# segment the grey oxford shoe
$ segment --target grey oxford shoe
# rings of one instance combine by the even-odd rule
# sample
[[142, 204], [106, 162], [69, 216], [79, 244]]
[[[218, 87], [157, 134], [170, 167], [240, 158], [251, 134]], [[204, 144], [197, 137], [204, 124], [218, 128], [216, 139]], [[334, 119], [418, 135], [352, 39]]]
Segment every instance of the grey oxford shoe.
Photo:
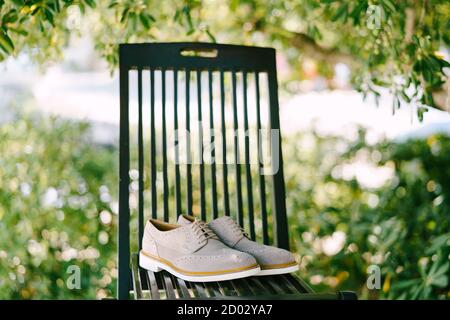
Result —
[[[226, 244], [228, 247], [253, 255], [260, 266], [261, 271], [256, 275], [271, 275], [289, 273], [298, 271], [299, 267], [292, 253], [286, 250], [261, 244], [250, 240], [246, 232], [229, 216], [223, 216], [208, 223], [208, 226], [212, 229], [222, 242]], [[192, 216], [184, 215], [180, 215], [178, 221], [179, 225], [189, 225], [196, 219]]]
[[186, 281], [194, 281], [205, 282], [229, 280], [255, 275], [261, 271], [254, 257], [249, 254], [232, 249], [222, 243], [208, 225], [200, 221], [195, 220], [184, 226], [166, 223], [158, 220], [150, 219], [145, 226], [142, 244], [142, 249], [139, 256], [139, 265], [145, 269], [157, 272], [163, 269]]

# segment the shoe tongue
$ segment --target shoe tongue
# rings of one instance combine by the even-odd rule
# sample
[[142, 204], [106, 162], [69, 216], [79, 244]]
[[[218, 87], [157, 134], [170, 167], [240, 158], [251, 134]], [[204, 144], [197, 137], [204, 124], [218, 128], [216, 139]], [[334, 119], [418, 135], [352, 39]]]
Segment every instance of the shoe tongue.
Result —
[[213, 231], [217, 234], [222, 241], [230, 247], [234, 247], [241, 239], [245, 237], [244, 233], [239, 229], [239, 225], [229, 216], [224, 216], [214, 220], [209, 223], [209, 225]]
[[218, 238], [214, 233], [212, 229], [204, 222], [195, 218], [195, 219], [190, 225], [191, 229], [194, 234], [198, 235], [201, 233], [200, 237], [204, 238], [206, 240], [210, 239], [214, 239], [218, 240]]

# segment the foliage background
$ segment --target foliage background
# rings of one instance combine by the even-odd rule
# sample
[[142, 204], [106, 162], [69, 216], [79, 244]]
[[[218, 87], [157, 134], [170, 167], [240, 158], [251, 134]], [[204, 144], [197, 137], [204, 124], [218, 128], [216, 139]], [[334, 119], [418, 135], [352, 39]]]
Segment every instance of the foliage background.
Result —
[[[433, 135], [424, 140], [413, 140], [401, 143], [383, 141], [374, 145], [366, 143], [365, 130], [360, 128], [356, 139], [350, 140], [341, 137], [321, 136], [313, 130], [284, 138], [284, 146], [290, 236], [293, 250], [298, 255], [302, 267], [299, 273], [317, 290], [357, 290], [361, 298], [416, 299], [445, 299], [449, 297], [450, 221], [450, 137]], [[0, 253], [0, 298], [21, 299], [50, 299], [99, 298], [115, 296], [117, 271], [116, 261], [117, 201], [117, 147], [91, 144], [89, 125], [53, 117], [49, 118], [35, 113], [27, 114], [18, 113], [14, 121], [0, 127]], [[391, 170], [392, 175], [383, 185], [376, 188], [366, 188], [354, 177], [347, 175], [345, 167], [363, 159], [375, 167]], [[380, 265], [383, 284], [381, 290], [367, 290], [367, 267], [372, 264]], [[69, 276], [66, 271], [69, 265], [80, 266], [82, 278], [80, 290], [68, 290], [65, 284]]]
[[332, 89], [335, 85], [332, 80], [336, 64], [343, 63], [349, 66], [352, 72], [352, 86], [364, 94], [372, 94], [379, 98], [381, 88], [387, 88], [396, 98], [393, 103], [393, 111], [410, 102], [420, 106], [417, 111], [420, 118], [429, 106], [445, 109], [448, 90], [446, 67], [450, 65], [444, 56], [450, 45], [450, 3], [446, 0], [361, 0], [355, 1], [319, 0], [244, 0], [168, 0], [164, 1], [136, 0], [0, 0], [0, 60], [25, 52], [42, 66], [62, 57], [62, 51], [74, 34], [90, 34], [99, 53], [113, 68], [118, 64], [118, 43], [158, 41], [206, 41], [265, 46], [272, 46], [285, 53], [293, 70], [285, 77], [291, 81], [290, 90], [298, 91], [295, 81], [310, 77], [307, 65], [312, 62], [318, 65], [318, 72], [328, 80], [327, 86]]
[[[117, 157], [113, 148], [93, 146], [89, 143], [88, 126], [84, 123], [76, 123], [54, 118], [49, 118], [36, 114], [18, 117], [13, 122], [0, 126], [0, 299], [36, 299], [97, 298], [112, 296], [115, 287], [116, 267], [116, 219], [114, 202], [117, 197]], [[66, 273], [69, 264], [79, 266], [82, 275], [81, 290], [67, 290], [66, 279], [71, 275]]]
[[[122, 42], [165, 41], [213, 41], [275, 47], [282, 54], [289, 71], [280, 75], [283, 92], [302, 92], [301, 80], [314, 81], [320, 74], [328, 89], [336, 88], [335, 74], [337, 65], [344, 64], [350, 69], [352, 87], [361, 92], [379, 97], [383, 89], [393, 95], [392, 112], [403, 106], [415, 106], [419, 120], [430, 105], [444, 110], [443, 100], [448, 102], [448, 49], [450, 45], [450, 2], [446, 0], [401, 1], [397, 0], [320, 1], [306, 0], [229, 0], [225, 1], [173, 0], [0, 0], [0, 61], [23, 54], [44, 68], [63, 57], [63, 51], [73, 37], [89, 35], [98, 53], [113, 70], [117, 63], [117, 45]], [[383, 141], [374, 145], [367, 142], [365, 131], [362, 127], [357, 139], [349, 140], [341, 137], [323, 136], [311, 130], [284, 139], [287, 198], [291, 243], [302, 263], [300, 274], [318, 290], [356, 289], [362, 298], [412, 299], [449, 297], [450, 214], [450, 137], [433, 135], [426, 139], [403, 142]], [[117, 158], [117, 146], [93, 144], [89, 124], [20, 111], [13, 120], [0, 125], [0, 298], [25, 299], [84, 298], [93, 299], [116, 295]], [[362, 161], [391, 174], [382, 186], [368, 187], [347, 171]], [[367, 267], [373, 264], [381, 266], [382, 289], [369, 291], [366, 285]], [[77, 265], [82, 270], [81, 290], [68, 290], [66, 285], [68, 265]]]

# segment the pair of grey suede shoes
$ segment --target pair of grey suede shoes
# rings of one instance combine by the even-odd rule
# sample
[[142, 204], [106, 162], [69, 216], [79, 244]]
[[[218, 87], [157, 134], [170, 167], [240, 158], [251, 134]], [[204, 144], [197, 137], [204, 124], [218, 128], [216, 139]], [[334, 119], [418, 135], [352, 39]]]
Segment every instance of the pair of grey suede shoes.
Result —
[[274, 247], [263, 245], [250, 240], [245, 231], [229, 216], [224, 216], [207, 223], [198, 220], [191, 216], [179, 215], [178, 224], [172, 224], [153, 219], [148, 220], [144, 232], [141, 251], [139, 257], [139, 265], [145, 269], [157, 272], [164, 269], [178, 277], [187, 281], [200, 282], [222, 281], [252, 276], [281, 274], [297, 271], [299, 267], [292, 254], [288, 251]]

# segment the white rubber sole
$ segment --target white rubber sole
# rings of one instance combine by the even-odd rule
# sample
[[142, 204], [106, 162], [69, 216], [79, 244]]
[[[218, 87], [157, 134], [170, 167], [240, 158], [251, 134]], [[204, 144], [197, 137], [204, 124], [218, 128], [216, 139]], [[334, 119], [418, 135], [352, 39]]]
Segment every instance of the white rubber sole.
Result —
[[140, 252], [139, 257], [139, 265], [143, 268], [154, 272], [158, 272], [162, 270], [165, 270], [179, 278], [180, 278], [186, 281], [195, 282], [209, 282], [222, 281], [243, 278], [251, 276], [258, 275], [261, 270], [259, 266], [250, 269], [234, 272], [220, 274], [214, 275], [188, 275], [178, 272], [168, 265], [162, 262], [152, 258]]
[[281, 274], [285, 274], [295, 272], [299, 270], [299, 265], [293, 265], [295, 266], [291, 266], [283, 268], [278, 268], [261, 270], [256, 276], [275, 275]]

